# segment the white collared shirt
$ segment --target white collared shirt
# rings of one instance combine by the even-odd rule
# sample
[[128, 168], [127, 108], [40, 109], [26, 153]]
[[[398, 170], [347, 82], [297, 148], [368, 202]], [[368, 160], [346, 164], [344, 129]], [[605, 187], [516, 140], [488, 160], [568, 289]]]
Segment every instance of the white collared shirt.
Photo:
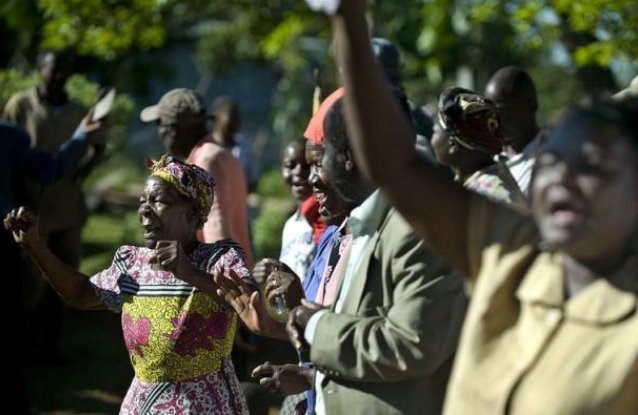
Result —
[[521, 190], [528, 199], [529, 197], [531, 179], [536, 158], [537, 155], [545, 141], [546, 131], [541, 129], [534, 139], [528, 143], [521, 153], [515, 155], [509, 158], [506, 164]]
[[298, 208], [295, 213], [287, 220], [284, 226], [282, 234], [282, 245], [279, 260], [289, 266], [303, 282], [307, 271], [313, 258], [315, 248], [313, 228], [305, 217], [301, 214]]

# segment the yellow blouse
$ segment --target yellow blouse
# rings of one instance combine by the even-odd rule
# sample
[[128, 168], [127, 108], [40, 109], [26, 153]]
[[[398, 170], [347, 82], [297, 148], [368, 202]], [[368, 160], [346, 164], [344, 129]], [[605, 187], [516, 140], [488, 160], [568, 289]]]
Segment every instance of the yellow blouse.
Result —
[[638, 266], [630, 265], [608, 278], [601, 278], [570, 299], [565, 299], [562, 255], [541, 251], [538, 247], [539, 235], [532, 220], [504, 207], [498, 207], [480, 198], [474, 198], [470, 211], [468, 242], [471, 275], [478, 277], [465, 323], [452, 377], [448, 389], [444, 413], [450, 415], [493, 415], [502, 414], [525, 415], [589, 415], [638, 414]]

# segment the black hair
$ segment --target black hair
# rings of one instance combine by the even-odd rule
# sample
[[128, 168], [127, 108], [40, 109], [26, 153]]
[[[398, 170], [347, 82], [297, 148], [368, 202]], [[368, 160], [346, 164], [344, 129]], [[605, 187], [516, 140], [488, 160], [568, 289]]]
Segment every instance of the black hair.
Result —
[[[343, 98], [339, 98], [328, 111], [324, 123], [324, 132], [325, 140], [330, 142], [330, 145], [339, 151], [345, 151], [350, 149], [349, 137], [346, 126], [345, 117], [343, 110]], [[401, 88], [391, 86], [390, 88], [408, 122], [412, 125], [412, 115], [410, 106], [407, 97]]]
[[396, 45], [387, 39], [383, 38], [371, 38], [371, 45], [374, 57], [376, 61], [381, 67], [386, 77], [386, 80], [392, 85], [400, 87], [401, 81], [401, 60], [399, 51]]
[[514, 77], [512, 81], [511, 88], [511, 93], [522, 94], [520, 95], [531, 97], [537, 97], [537, 92], [535, 84], [528, 72], [522, 69], [518, 68], [514, 72]]
[[214, 101], [212, 106], [213, 108], [213, 112], [216, 113], [222, 111], [232, 111], [237, 112], [239, 111], [239, 107], [238, 103], [233, 97], [229, 96], [218, 96]]
[[306, 140], [302, 137], [296, 137], [298, 138], [294, 138], [290, 141], [284, 146], [283, 150], [282, 159], [285, 154], [287, 148], [292, 146], [293, 145], [300, 145], [303, 150], [305, 148]]
[[328, 111], [324, 123], [324, 139], [335, 149], [340, 152], [346, 151], [350, 149], [350, 145], [345, 120], [343, 109], [343, 98], [339, 98]]
[[583, 119], [592, 120], [603, 125], [609, 125], [614, 127], [626, 138], [634, 151], [636, 156], [638, 156], [638, 97], [632, 97], [621, 100], [605, 100], [597, 102], [592, 105], [574, 107], [567, 112], [562, 121], [569, 119]]
[[73, 66], [74, 62], [73, 58], [71, 54], [65, 51], [58, 51], [47, 49], [38, 53], [36, 59], [36, 67], [39, 69], [44, 65], [48, 56], [52, 55], [57, 63], [70, 70]]
[[490, 82], [498, 82], [504, 94], [509, 97], [517, 96], [521, 96], [537, 100], [537, 92], [535, 84], [529, 73], [522, 68], [515, 66], [507, 66], [500, 69], [490, 78]]

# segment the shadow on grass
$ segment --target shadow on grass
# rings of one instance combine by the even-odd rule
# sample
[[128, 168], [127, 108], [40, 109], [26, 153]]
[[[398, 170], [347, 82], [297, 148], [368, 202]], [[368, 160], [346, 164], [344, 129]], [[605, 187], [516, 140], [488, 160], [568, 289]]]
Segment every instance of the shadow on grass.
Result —
[[36, 414], [116, 414], [133, 375], [122, 337], [119, 319], [119, 315], [107, 312], [92, 312], [70, 311], [66, 317], [63, 329], [62, 351], [63, 355], [60, 362], [31, 364], [27, 369], [27, 384], [32, 412]]

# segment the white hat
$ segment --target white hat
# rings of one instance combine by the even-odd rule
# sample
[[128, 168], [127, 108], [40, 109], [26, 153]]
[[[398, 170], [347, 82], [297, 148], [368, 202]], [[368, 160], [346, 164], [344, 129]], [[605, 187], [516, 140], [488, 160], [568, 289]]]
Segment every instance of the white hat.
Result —
[[634, 97], [638, 97], [638, 76], [636, 76], [631, 82], [628, 87], [620, 91], [612, 96], [612, 99], [616, 100], [621, 101], [625, 99]]

